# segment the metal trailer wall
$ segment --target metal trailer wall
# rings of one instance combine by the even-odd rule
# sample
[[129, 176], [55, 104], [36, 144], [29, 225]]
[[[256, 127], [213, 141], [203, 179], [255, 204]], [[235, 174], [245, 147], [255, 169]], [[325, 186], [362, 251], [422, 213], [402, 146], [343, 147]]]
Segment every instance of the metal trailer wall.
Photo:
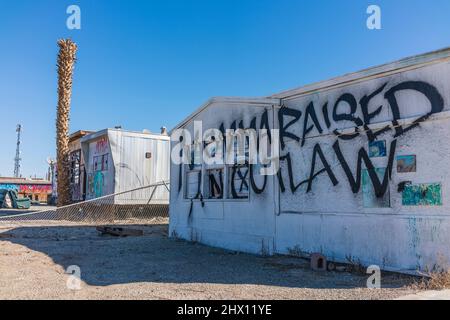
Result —
[[[194, 120], [203, 120], [203, 131], [209, 128], [230, 127], [236, 122], [248, 127], [254, 118], [259, 129], [265, 114], [272, 129], [280, 129], [280, 144], [281, 166], [279, 176], [269, 176], [264, 184], [261, 176], [255, 175], [255, 184], [251, 186], [248, 200], [232, 198], [205, 200], [202, 207], [200, 200], [194, 200], [186, 199], [186, 173], [173, 163], [171, 169], [170, 234], [228, 249], [265, 254], [298, 252], [302, 254], [321, 252], [331, 260], [343, 262], [358, 261], [366, 265], [375, 264], [386, 270], [411, 272], [450, 267], [450, 168], [445, 164], [450, 162], [450, 145], [447, 140], [450, 133], [450, 48], [406, 59], [272, 96], [268, 99], [259, 99], [259, 105], [251, 99], [213, 99], [176, 127], [192, 130]], [[203, 165], [200, 189], [204, 192], [207, 179]], [[225, 195], [230, 182], [225, 169]]]
[[[156, 183], [169, 180], [170, 138], [164, 135], [132, 132], [119, 129], [106, 129], [87, 136], [82, 141], [83, 151], [87, 160], [87, 175], [88, 179], [87, 192], [87, 199], [95, 198], [101, 196], [130, 190]], [[119, 199], [115, 199], [115, 204], [147, 204], [153, 190], [148, 188], [138, 192], [129, 193], [130, 198], [126, 198], [126, 195], [121, 195]], [[157, 188], [152, 197], [152, 203], [168, 204], [169, 194], [165, 188]], [[99, 159], [106, 156], [108, 158], [107, 168], [99, 169], [105, 166], [105, 161]], [[98, 160], [97, 169], [94, 168], [94, 159]]]

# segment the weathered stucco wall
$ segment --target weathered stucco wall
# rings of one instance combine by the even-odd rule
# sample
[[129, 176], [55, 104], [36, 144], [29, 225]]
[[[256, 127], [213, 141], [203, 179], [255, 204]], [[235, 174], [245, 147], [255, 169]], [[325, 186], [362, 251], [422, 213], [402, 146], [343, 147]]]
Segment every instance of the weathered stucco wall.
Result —
[[[358, 259], [365, 264], [377, 264], [386, 269], [401, 269], [405, 270], [432, 269], [435, 264], [448, 265], [450, 261], [449, 208], [448, 196], [450, 168], [443, 164], [450, 160], [450, 145], [446, 142], [449, 132], [450, 66], [447, 62], [339, 88], [285, 100], [283, 104], [291, 114], [303, 113], [298, 120], [285, 130], [300, 139], [287, 139], [282, 154], [292, 158], [290, 175], [288, 161], [283, 161], [281, 171], [287, 190], [280, 193], [280, 205], [275, 240], [277, 252], [287, 252], [291, 247], [308, 252], [321, 252], [336, 260]], [[367, 158], [378, 171], [380, 184], [386, 175], [386, 188], [379, 188], [384, 195], [378, 199], [364, 163], [358, 171], [358, 154], [367, 154]], [[315, 173], [324, 168], [329, 169], [311, 180], [312, 159], [315, 152], [316, 156]], [[354, 133], [354, 127], [358, 125], [358, 134], [353, 137], [338, 137], [334, 130]], [[432, 111], [436, 112], [415, 127], [411, 127], [412, 122]], [[389, 126], [370, 143], [370, 132], [364, 126], [370, 127], [374, 133]], [[340, 121], [343, 115], [349, 114], [353, 102], [353, 121]], [[307, 128], [314, 126], [303, 139], [306, 113], [308, 116]], [[314, 106], [315, 113], [305, 111], [311, 102]], [[397, 125], [393, 124], [394, 114], [400, 119]], [[320, 158], [320, 150], [325, 160], [325, 167]], [[324, 119], [324, 105], [329, 120]], [[292, 190], [289, 184], [291, 178], [295, 186]], [[357, 182], [357, 175], [361, 173], [361, 182]], [[317, 125], [313, 121], [314, 113], [317, 117]], [[366, 104], [364, 97], [372, 98]]]
[[[376, 264], [385, 269], [408, 271], [431, 269], [436, 266], [448, 267], [450, 263], [450, 212], [449, 193], [450, 169], [446, 164], [450, 159], [450, 145], [447, 141], [450, 132], [450, 63], [448, 59], [420, 65], [410, 64], [402, 70], [358, 78], [349, 83], [336, 82], [332, 85], [308, 92], [283, 93], [280, 105], [256, 106], [243, 100], [235, 103], [215, 102], [182, 125], [192, 131], [193, 120], [203, 120], [203, 130], [208, 128], [231, 127], [235, 121], [248, 129], [255, 117], [258, 129], [266, 110], [270, 128], [280, 129], [280, 143], [281, 167], [279, 176], [268, 176], [264, 190], [259, 190], [262, 179], [256, 175], [256, 187], [250, 184], [249, 199], [223, 199], [205, 200], [203, 207], [198, 199], [190, 200], [185, 198], [184, 189], [185, 168], [172, 164], [171, 175], [170, 231], [175, 235], [229, 249], [260, 253], [286, 253], [293, 249], [307, 253], [321, 252], [336, 261], [358, 260], [365, 264]], [[205, 170], [203, 166], [201, 190], [205, 190]]]

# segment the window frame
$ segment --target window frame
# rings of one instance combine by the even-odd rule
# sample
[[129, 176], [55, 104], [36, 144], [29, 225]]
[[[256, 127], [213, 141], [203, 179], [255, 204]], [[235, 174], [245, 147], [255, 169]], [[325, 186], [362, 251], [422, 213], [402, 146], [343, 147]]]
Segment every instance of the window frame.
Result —
[[[249, 150], [249, 143], [246, 137], [244, 149], [244, 154], [246, 159], [246, 163], [235, 163], [231, 165], [223, 163], [224, 164], [216, 164], [208, 165], [203, 162], [199, 165], [190, 165], [182, 164], [182, 176], [183, 194], [182, 198], [184, 202], [189, 202], [193, 201], [200, 202], [200, 201], [207, 202], [250, 202], [252, 196], [250, 178], [250, 171], [249, 172], [247, 177], [248, 187], [248, 196], [244, 198], [233, 198], [229, 196], [230, 192], [230, 182], [229, 180], [231, 176], [230, 171], [235, 166], [247, 166], [249, 170], [251, 170], [251, 166], [248, 162]], [[205, 192], [208, 186], [207, 171], [209, 170], [222, 170], [223, 175], [222, 177], [223, 189], [221, 198], [207, 198]], [[187, 193], [189, 184], [188, 183], [188, 173], [201, 171], [200, 178], [200, 191], [201, 197], [189, 198]], [[223, 153], [224, 157], [223, 161], [225, 161], [226, 142], [223, 142]], [[203, 153], [204, 145], [200, 143], [200, 152], [203, 157]], [[191, 152], [190, 159], [194, 160], [192, 156], [195, 154]], [[195, 148], [195, 143], [193, 143], [190, 148]], [[237, 154], [233, 160], [238, 161]], [[237, 139], [235, 136], [233, 140]]]
[[[203, 186], [204, 198], [205, 200], [214, 201], [221, 201], [225, 199], [226, 199], [225, 188], [226, 181], [225, 178], [225, 169], [223, 165], [212, 165], [206, 167], [202, 174], [203, 176]], [[218, 197], [214, 198], [210, 197], [211, 189], [210, 191], [211, 184], [210, 186], [209, 172], [212, 171], [221, 171], [222, 173], [221, 186], [222, 188], [221, 193], [221, 197]]]
[[[251, 166], [248, 164], [236, 164], [232, 165], [227, 165], [227, 187], [228, 185], [226, 199], [232, 201], [249, 201], [250, 199], [251, 190], [250, 179], [250, 174]], [[243, 197], [233, 198], [231, 193], [232, 191], [231, 185], [233, 184], [231, 171], [236, 167], [238, 168], [241, 167], [246, 167], [248, 171], [246, 176], [245, 177], [246, 183], [247, 181], [247, 187], [248, 191], [246, 197]]]

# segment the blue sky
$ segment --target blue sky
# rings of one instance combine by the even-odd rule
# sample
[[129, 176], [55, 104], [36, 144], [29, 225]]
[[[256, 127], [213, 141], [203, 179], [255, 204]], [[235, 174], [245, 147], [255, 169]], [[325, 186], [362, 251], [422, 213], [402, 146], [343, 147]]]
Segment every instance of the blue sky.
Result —
[[[162, 125], [171, 128], [211, 96], [263, 96], [412, 55], [450, 46], [450, 0], [318, 0], [314, 1], [298, 0], [157, 0], [81, 0], [2, 0], [0, 6], [0, 131], [2, 139], [0, 155], [0, 175], [12, 176], [15, 147], [15, 125], [20, 122], [24, 128], [22, 143], [22, 174], [43, 176], [47, 170], [46, 157], [55, 155], [56, 77], [57, 38], [70, 37], [79, 45], [78, 60], [75, 71], [71, 117], [71, 131], [82, 129], [93, 130], [122, 125], [124, 129], [158, 131]], [[378, 4], [382, 11], [382, 30], [367, 30], [366, 25], [366, 8], [371, 4]], [[66, 8], [72, 4], [80, 5], [82, 13], [82, 30], [68, 30], [66, 26]]]

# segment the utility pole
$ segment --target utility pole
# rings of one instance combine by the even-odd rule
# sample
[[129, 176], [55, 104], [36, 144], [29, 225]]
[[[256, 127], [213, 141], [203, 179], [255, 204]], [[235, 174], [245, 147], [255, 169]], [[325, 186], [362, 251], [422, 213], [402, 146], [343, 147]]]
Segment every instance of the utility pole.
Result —
[[47, 162], [49, 166], [49, 176], [48, 180], [52, 181], [51, 182], [52, 190], [51, 198], [49, 204], [56, 205], [57, 196], [56, 183], [55, 172], [56, 160], [52, 159], [49, 156], [47, 159]]
[[21, 134], [22, 126], [19, 124], [18, 124], [16, 129], [17, 135], [17, 140], [16, 155], [14, 161], [15, 161], [14, 172], [14, 177], [19, 178], [20, 176], [20, 160], [21, 162], [20, 153]]

